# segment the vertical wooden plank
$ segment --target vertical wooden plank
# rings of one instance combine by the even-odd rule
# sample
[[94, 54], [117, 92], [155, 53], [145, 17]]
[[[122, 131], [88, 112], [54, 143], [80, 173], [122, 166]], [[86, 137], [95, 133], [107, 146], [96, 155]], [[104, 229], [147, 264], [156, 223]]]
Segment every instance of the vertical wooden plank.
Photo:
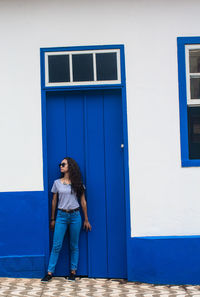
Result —
[[[66, 106], [66, 129], [67, 149], [67, 153], [69, 157], [75, 159], [79, 166], [83, 177], [83, 182], [86, 183], [85, 176], [85, 149], [84, 114], [84, 96], [83, 92], [75, 92], [77, 93], [68, 92], [65, 97]], [[80, 234], [79, 247], [79, 262], [78, 266], [77, 275], [87, 275], [88, 273], [87, 245], [87, 235], [86, 231], [82, 229]], [[84, 216], [81, 210], [82, 221], [84, 221]]]
[[[49, 217], [51, 214], [51, 209], [52, 195], [51, 190], [53, 183], [54, 179], [60, 178], [60, 170], [58, 165], [67, 153], [66, 140], [66, 133], [65, 129], [66, 125], [65, 120], [66, 120], [65, 107], [65, 99], [63, 94], [57, 94], [53, 93], [47, 95], [47, 149], [48, 171], [48, 177], [49, 199]], [[69, 256], [67, 242], [65, 237], [63, 244], [62, 250], [60, 252], [59, 258], [56, 267], [54, 276], [66, 275], [68, 271], [69, 261]], [[50, 230], [50, 252], [52, 247], [53, 231]]]
[[108, 276], [120, 278], [126, 277], [126, 237], [125, 214], [124, 178], [123, 149], [120, 144], [123, 144], [122, 107], [120, 91], [116, 90], [104, 91], [104, 125], [105, 147], [105, 162], [106, 184], [107, 215], [107, 235], [108, 269]]
[[86, 122], [87, 162], [86, 174], [87, 176], [87, 186], [88, 208], [88, 213], [92, 227], [92, 231], [88, 235], [88, 245], [89, 277], [107, 277], [107, 255], [106, 222], [106, 212], [105, 189], [104, 160], [104, 146], [103, 123], [103, 98], [100, 92], [91, 91], [87, 93], [86, 100]]

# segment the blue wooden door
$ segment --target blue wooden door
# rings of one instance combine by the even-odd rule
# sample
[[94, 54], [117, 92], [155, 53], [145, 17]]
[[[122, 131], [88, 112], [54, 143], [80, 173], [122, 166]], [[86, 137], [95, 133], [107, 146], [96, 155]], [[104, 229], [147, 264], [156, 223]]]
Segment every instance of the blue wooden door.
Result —
[[[123, 149], [120, 144], [123, 144], [122, 111], [121, 93], [120, 90], [99, 90], [97, 91], [63, 92], [56, 93], [50, 92], [47, 96], [47, 143], [48, 175], [49, 197], [49, 207], [51, 210], [51, 202], [52, 194], [50, 191], [52, 186], [53, 180], [60, 177], [58, 163], [66, 156], [70, 156], [76, 160], [80, 167], [86, 187], [86, 195], [89, 220], [92, 226], [92, 231], [87, 233], [82, 229], [80, 239], [80, 250], [79, 265], [77, 274], [93, 277], [126, 278], [126, 239], [125, 216], [124, 174], [123, 153]], [[66, 275], [69, 271], [69, 249], [68, 234], [66, 234], [56, 268], [55, 275]], [[52, 246], [53, 232], [50, 230], [50, 250]]]

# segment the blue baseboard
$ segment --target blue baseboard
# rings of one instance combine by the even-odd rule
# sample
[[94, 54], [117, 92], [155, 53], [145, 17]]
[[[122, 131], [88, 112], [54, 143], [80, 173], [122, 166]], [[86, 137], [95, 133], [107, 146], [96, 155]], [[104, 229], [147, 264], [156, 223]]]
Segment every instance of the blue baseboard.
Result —
[[45, 255], [15, 255], [11, 256], [6, 256], [0, 257], [0, 277], [29, 278], [39, 278], [43, 276], [44, 276], [45, 268]]
[[49, 237], [48, 214], [48, 197], [46, 197], [44, 191], [24, 191], [22, 192], [1, 192], [0, 195], [1, 202], [0, 217], [0, 277], [24, 277], [30, 278], [43, 276], [45, 269], [48, 263], [49, 251]]
[[168, 237], [143, 237], [139, 238], [137, 237], [129, 239], [128, 252], [128, 280], [133, 281], [158, 284], [172, 284], [176, 285], [185, 284], [200, 285], [200, 236], [170, 236]]

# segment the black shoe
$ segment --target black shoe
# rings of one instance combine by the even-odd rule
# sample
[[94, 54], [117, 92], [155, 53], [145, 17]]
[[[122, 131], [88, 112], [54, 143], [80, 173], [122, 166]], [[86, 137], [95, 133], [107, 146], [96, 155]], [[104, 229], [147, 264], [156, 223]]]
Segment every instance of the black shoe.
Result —
[[74, 275], [76, 274], [70, 273], [69, 277], [68, 278], [66, 277], [69, 281], [75, 281], [76, 276]]
[[41, 282], [47, 282], [52, 279], [52, 275], [48, 274], [46, 274], [41, 280]]

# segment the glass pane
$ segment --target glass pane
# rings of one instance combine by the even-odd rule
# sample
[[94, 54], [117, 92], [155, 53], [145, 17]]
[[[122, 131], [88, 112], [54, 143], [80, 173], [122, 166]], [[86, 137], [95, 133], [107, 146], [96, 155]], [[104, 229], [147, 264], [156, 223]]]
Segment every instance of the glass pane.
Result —
[[69, 64], [69, 55], [49, 55], [48, 57], [49, 75], [49, 83], [64, 82], [68, 82], [70, 81]]
[[188, 131], [189, 149], [189, 158], [192, 159], [199, 159], [200, 157], [200, 107], [188, 107]]
[[190, 73], [199, 73], [200, 71], [200, 50], [189, 50], [189, 61], [190, 69]]
[[190, 78], [190, 85], [191, 99], [200, 99], [200, 78]]
[[116, 53], [98, 53], [100, 54], [96, 54], [97, 76], [97, 80], [117, 80], [117, 58]]
[[73, 80], [74, 82], [83, 81], [92, 81], [94, 80], [93, 65], [93, 55], [91, 54], [74, 54], [72, 55], [73, 73]]

